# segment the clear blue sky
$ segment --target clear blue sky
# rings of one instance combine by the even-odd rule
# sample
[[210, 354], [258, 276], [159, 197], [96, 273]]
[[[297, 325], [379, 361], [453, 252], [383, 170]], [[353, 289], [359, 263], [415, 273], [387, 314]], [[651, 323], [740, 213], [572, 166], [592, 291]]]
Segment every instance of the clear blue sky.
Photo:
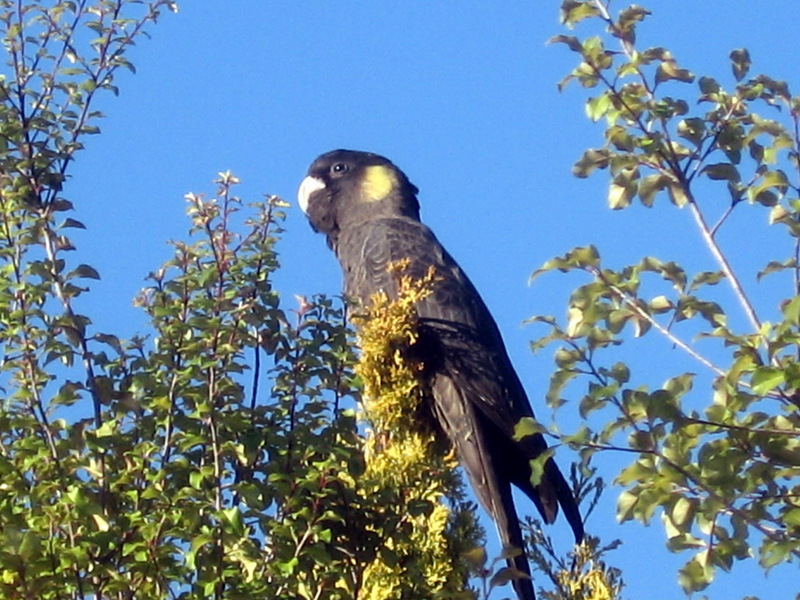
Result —
[[[66, 191], [88, 231], [75, 233], [79, 261], [93, 264], [103, 276], [79, 308], [92, 316], [98, 330], [126, 337], [146, 330], [145, 317], [130, 306], [146, 275], [171, 256], [166, 240], [183, 238], [188, 227], [183, 196], [188, 191], [213, 193], [215, 173], [229, 168], [242, 179], [241, 194], [254, 200], [274, 192], [293, 203], [280, 249], [283, 267], [277, 284], [287, 304], [294, 294], [338, 293], [340, 272], [322, 237], [313, 234], [293, 201], [297, 186], [314, 156], [337, 147], [375, 151], [392, 158], [421, 190], [422, 216], [469, 274], [494, 313], [541, 420], [550, 420], [541, 398], [550, 368], [550, 352], [532, 357], [527, 346], [535, 332], [520, 323], [533, 314], [565, 315], [568, 290], [578, 280], [548, 276], [527, 287], [527, 276], [549, 258], [575, 246], [595, 243], [611, 265], [628, 264], [645, 255], [681, 260], [698, 269], [715, 268], [691, 227], [689, 215], [665, 205], [611, 213], [605, 206], [605, 175], [586, 180], [573, 179], [569, 169], [585, 147], [601, 145], [601, 127], [586, 120], [583, 110], [584, 91], [573, 85], [560, 94], [555, 84], [575, 66], [575, 56], [563, 46], [546, 46], [546, 39], [560, 32], [557, 1], [331, 3], [333, 2], [182, 2], [179, 15], [168, 14], [130, 54], [139, 74], [120, 76], [121, 96], [103, 98], [103, 134], [90, 140], [75, 164]], [[708, 2], [684, 0], [642, 0], [654, 14], [639, 30], [642, 45], [669, 47], [684, 67], [731, 84], [728, 52], [738, 47], [749, 47], [756, 71], [800, 85], [797, 43], [800, 3], [775, 0]], [[608, 542], [619, 536], [625, 545], [608, 559], [623, 570], [627, 598], [682, 598], [675, 571], [688, 557], [667, 554], [659, 520], [646, 529], [637, 524], [617, 525], [614, 516], [614, 489], [586, 526]], [[739, 598], [751, 593], [767, 600], [793, 599], [799, 588], [796, 566], [774, 570], [766, 580], [758, 569], [736, 566], [731, 576], [722, 575], [707, 593], [713, 599]], [[766, 214], [743, 206], [722, 239], [750, 259], [762, 242], [742, 244], [742, 235], [772, 235], [762, 227]], [[657, 368], [675, 353], [664, 344], [648, 347], [642, 367], [648, 385], [657, 386], [674, 370]], [[565, 431], [576, 425], [569, 405], [557, 417]], [[558, 522], [556, 536], [566, 544], [566, 523]], [[614, 459], [610, 455], [604, 473], [613, 478]], [[565, 467], [571, 457], [565, 452], [558, 460]], [[766, 301], [767, 314], [777, 307]]]

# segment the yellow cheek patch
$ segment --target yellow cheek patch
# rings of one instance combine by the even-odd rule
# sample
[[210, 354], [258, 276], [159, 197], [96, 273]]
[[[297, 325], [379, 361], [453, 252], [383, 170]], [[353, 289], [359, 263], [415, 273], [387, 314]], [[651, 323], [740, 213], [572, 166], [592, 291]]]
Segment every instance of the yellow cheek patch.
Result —
[[398, 182], [395, 174], [392, 169], [382, 165], [365, 167], [361, 187], [363, 192], [369, 201], [380, 201], [387, 197], [396, 187]]

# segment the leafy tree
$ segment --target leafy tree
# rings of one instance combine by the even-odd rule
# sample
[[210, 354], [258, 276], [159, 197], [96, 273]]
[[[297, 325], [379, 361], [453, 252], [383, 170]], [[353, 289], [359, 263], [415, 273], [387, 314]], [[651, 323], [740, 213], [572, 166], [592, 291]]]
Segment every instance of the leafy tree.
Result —
[[[100, 91], [115, 91], [114, 75], [120, 67], [134, 69], [125, 55], [165, 8], [176, 9], [171, 1], [101, 0], [47, 3], [0, 2], [0, 29], [9, 57], [9, 73], [0, 83], [0, 330], [2, 406], [0, 425], [0, 593], [5, 598], [77, 599], [88, 598], [350, 598], [475, 597], [466, 587], [470, 564], [464, 555], [481, 537], [452, 465], [443, 455], [428, 465], [430, 439], [387, 440], [381, 428], [392, 415], [374, 402], [370, 419], [375, 436], [362, 433], [356, 406], [362, 390], [392, 398], [416, 388], [411, 372], [393, 370], [395, 348], [382, 342], [408, 335], [409, 301], [369, 318], [363, 329], [367, 349], [356, 376], [352, 337], [341, 304], [322, 297], [301, 300], [298, 310], [285, 310], [271, 284], [285, 205], [274, 196], [250, 205], [235, 195], [236, 176], [220, 172], [214, 195], [186, 194], [191, 227], [187, 241], [174, 243], [174, 257], [149, 275], [150, 284], [135, 300], [150, 318], [152, 336], [123, 340], [111, 333], [92, 332], [91, 318], [76, 311], [76, 301], [100, 275], [87, 263], [71, 267], [69, 229], [83, 228], [61, 190], [84, 136], [99, 132], [93, 102]], [[369, 334], [381, 342], [370, 349]]]
[[[608, 206], [619, 211], [638, 201], [647, 207], [665, 201], [692, 214], [699, 240], [716, 262], [716, 269], [691, 274], [677, 262], [648, 256], [635, 264], [612, 269], [594, 246], [576, 248], [547, 262], [534, 276], [553, 271], [586, 273], [589, 280], [572, 293], [565, 325], [550, 317], [534, 317], [550, 331], [533, 345], [538, 349], [556, 344], [555, 365], [547, 398], [554, 408], [575, 400], [585, 425], [562, 440], [579, 451], [584, 461], [609, 452], [621, 452], [633, 459], [615, 478], [624, 488], [618, 499], [618, 518], [647, 523], [660, 511], [671, 551], [692, 553], [679, 575], [686, 592], [706, 588], [717, 569], [730, 570], [735, 562], [755, 557], [764, 569], [800, 558], [800, 374], [797, 363], [800, 334], [800, 135], [800, 98], [791, 94], [787, 84], [764, 75], [750, 76], [751, 58], [744, 48], [730, 52], [735, 87], [727, 89], [711, 76], [696, 77], [665, 48], [638, 46], [637, 27], [651, 13], [635, 4], [612, 14], [610, 2], [565, 0], [561, 3], [562, 21], [569, 27], [589, 27], [602, 33], [584, 37], [562, 34], [552, 39], [578, 55], [579, 64], [560, 85], [575, 82], [592, 94], [585, 104], [588, 118], [605, 123], [603, 147], [588, 149], [573, 167], [574, 175], [586, 178], [598, 169], [609, 172]], [[756, 273], [741, 274], [738, 257], [743, 248], [723, 248], [717, 236], [731, 214], [746, 203], [761, 207], [784, 251]], [[659, 335], [694, 361], [701, 373], [677, 372], [656, 390], [635, 378], [635, 337]], [[775, 311], [748, 287], [774, 273], [786, 273], [778, 317], [771, 323], [761, 316]], [[723, 297], [710, 286], [729, 286], [732, 295]], [[744, 314], [744, 325], [737, 325], [735, 312]]]
[[[100, 92], [114, 92], [117, 69], [134, 69], [126, 54], [166, 9], [177, 9], [169, 0], [76, 0], [44, 3], [0, 1], [0, 31], [9, 59], [0, 86], [0, 375], [0, 594], [9, 598], [338, 598], [487, 597], [511, 576], [475, 547], [482, 537], [452, 461], [431, 432], [416, 430], [408, 420], [422, 397], [413, 362], [400, 349], [415, 333], [409, 306], [427, 282], [405, 282], [408, 295], [395, 304], [379, 300], [360, 326], [360, 359], [341, 303], [318, 296], [287, 310], [272, 287], [285, 204], [273, 196], [249, 205], [236, 195], [236, 176], [220, 172], [213, 195], [187, 194], [191, 230], [135, 301], [150, 318], [152, 334], [127, 340], [92, 330], [91, 318], [78, 312], [78, 299], [98, 272], [73, 259], [69, 230], [83, 227], [64, 193], [71, 163], [102, 115], [92, 107]], [[735, 87], [729, 91], [711, 77], [699, 77], [698, 109], [683, 95], [696, 80], [665, 48], [638, 49], [635, 31], [649, 11], [633, 5], [612, 16], [607, 2], [564, 0], [561, 17], [568, 26], [602, 26], [606, 33], [583, 39], [569, 34], [555, 37], [581, 58], [568, 79], [591, 91], [586, 114], [606, 125], [604, 146], [586, 151], [574, 168], [580, 178], [602, 169], [612, 174], [607, 202], [614, 209], [666, 200], [692, 214], [701, 241], [717, 262], [716, 269], [693, 274], [674, 262], [646, 257], [634, 265], [611, 269], [593, 246], [573, 249], [535, 272], [578, 271], [590, 278], [571, 295], [567, 323], [537, 316], [549, 329], [534, 347], [558, 346], [548, 399], [556, 407], [576, 396], [585, 427], [561, 439], [582, 454], [578, 488], [592, 507], [602, 486], [593, 473], [607, 451], [635, 457], [620, 473], [619, 516], [647, 522], [660, 510], [671, 550], [693, 552], [680, 577], [685, 590], [703, 589], [719, 569], [755, 555], [764, 569], [800, 557], [799, 446], [800, 373], [796, 366], [799, 321], [800, 102], [783, 82], [751, 75], [747, 50], [731, 52]], [[744, 202], [762, 207], [787, 252], [764, 265], [757, 278], [790, 276], [778, 319], [771, 323], [738, 269], [735, 253], [721, 247], [717, 234]], [[620, 573], [603, 562], [609, 546], [592, 537], [565, 560], [531, 521], [532, 559], [550, 579], [543, 598], [616, 598], [622, 587]], [[634, 378], [635, 364], [617, 359], [642, 336], [660, 335], [696, 362], [707, 377], [679, 371], [655, 391]], [[734, 303], [713, 292], [729, 285]], [[478, 575], [477, 590], [466, 585], [470, 571]], [[745, 314], [745, 328], [736, 324], [735, 311]]]

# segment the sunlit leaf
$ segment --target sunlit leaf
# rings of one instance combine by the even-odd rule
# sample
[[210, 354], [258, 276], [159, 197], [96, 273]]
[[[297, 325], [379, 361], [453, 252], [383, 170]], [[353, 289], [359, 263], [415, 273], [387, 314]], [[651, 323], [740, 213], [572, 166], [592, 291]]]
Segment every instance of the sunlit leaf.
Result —
[[656, 82], [660, 83], [665, 81], [674, 80], [689, 83], [694, 82], [694, 76], [689, 70], [678, 67], [676, 61], [665, 61], [660, 63], [656, 71]]
[[698, 145], [702, 140], [704, 138], [706, 125], [704, 120], [699, 118], [688, 118], [680, 121], [677, 128], [677, 132], [679, 136], [692, 142], [693, 144]]
[[577, 0], [563, 0], [561, 3], [560, 15], [561, 23], [570, 27], [585, 19], [597, 16], [599, 12], [597, 8], [593, 3]]
[[604, 169], [609, 165], [610, 153], [606, 149], [588, 149], [575, 164], [572, 169], [573, 174], [578, 177], [583, 178], [587, 177], [596, 169]]
[[765, 366], [763, 367], [758, 367], [754, 372], [751, 379], [751, 385], [754, 393], [760, 396], [765, 395], [778, 386], [784, 383], [785, 379], [785, 372], [781, 369]]

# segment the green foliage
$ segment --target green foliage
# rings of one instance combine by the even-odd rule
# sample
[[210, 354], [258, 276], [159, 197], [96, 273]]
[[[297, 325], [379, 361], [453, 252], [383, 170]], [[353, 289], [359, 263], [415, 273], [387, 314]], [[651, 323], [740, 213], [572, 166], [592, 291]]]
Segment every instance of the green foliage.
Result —
[[[274, 246], [282, 217], [277, 198], [249, 208], [245, 234], [234, 234], [231, 221], [243, 204], [230, 192], [236, 178], [226, 173], [220, 176], [218, 198], [187, 195], [196, 242], [175, 244], [175, 257], [151, 276], [153, 284], [136, 299], [151, 317], [154, 333], [152, 348], [143, 338], [125, 342], [109, 334], [72, 333], [88, 348], [82, 364], [89, 372], [86, 386], [61, 373], [43, 348], [34, 347], [3, 365], [13, 391], [6, 396], [0, 434], [4, 480], [0, 501], [4, 540], [0, 581], [6, 597], [68, 598], [97, 596], [126, 598], [197, 597], [354, 597], [363, 568], [381, 543], [379, 532], [367, 531], [364, 514], [380, 519], [384, 511], [357, 494], [355, 480], [365, 467], [352, 409], [352, 351], [341, 308], [322, 298], [305, 304], [290, 324], [269, 281], [277, 263]], [[94, 389], [100, 400], [92, 417], [78, 417]], [[264, 374], [260, 355], [270, 356], [276, 365]], [[270, 388], [260, 392], [259, 381], [269, 374]], [[14, 339], [4, 338], [7, 357]], [[41, 384], [26, 378], [41, 372]]]
[[[155, 332], [153, 352], [141, 350], [123, 391], [137, 408], [134, 432], [146, 447], [141, 458], [141, 478], [129, 483], [136, 491], [124, 494], [149, 501], [124, 511], [140, 513], [155, 537], [141, 540], [144, 545], [160, 549], [161, 576], [167, 585], [141, 597], [189, 586], [190, 597], [314, 597], [349, 598], [358, 586], [364, 553], [373, 553], [376, 542], [352, 520], [363, 510], [353, 481], [364, 468], [353, 415], [340, 404], [353, 396], [351, 367], [353, 359], [341, 309], [322, 299], [302, 303], [294, 323], [289, 322], [269, 281], [278, 264], [274, 249], [283, 205], [275, 197], [247, 209], [246, 235], [235, 235], [232, 220], [243, 204], [230, 192], [237, 179], [228, 173], [222, 173], [216, 198], [187, 194], [196, 243], [176, 243], [175, 258], [150, 276], [154, 284], [140, 295], [137, 302], [150, 314]], [[269, 375], [271, 390], [260, 392], [261, 353], [275, 360]], [[116, 439], [110, 450], [136, 456], [137, 445], [126, 450], [124, 440]]]
[[[751, 58], [744, 48], [730, 52], [735, 88], [727, 90], [711, 76], [697, 78], [666, 49], [637, 47], [636, 26], [651, 13], [635, 4], [612, 16], [605, 1], [562, 1], [562, 20], [568, 26], [604, 27], [605, 34], [584, 38], [561, 34], [552, 39], [578, 54], [580, 63], [561, 85], [574, 81], [595, 95], [585, 103], [588, 118], [605, 123], [605, 145], [586, 151], [572, 170], [577, 177], [587, 177], [597, 169], [609, 171], [608, 205], [618, 211], [638, 200], [649, 208], [660, 196], [692, 213], [701, 241], [717, 262], [717, 270], [691, 274], [674, 262], [649, 257], [617, 270], [604, 265], [596, 247], [577, 248], [548, 262], [533, 275], [555, 270], [585, 272], [590, 280], [572, 293], [566, 326], [549, 317], [535, 317], [550, 330], [533, 348], [557, 344], [556, 365], [547, 399], [553, 406], [563, 405], [583, 381], [578, 408], [587, 425], [563, 440], [580, 451], [585, 460], [601, 451], [629, 452], [634, 459], [616, 478], [624, 488], [618, 500], [618, 518], [646, 522], [660, 512], [671, 550], [693, 553], [679, 575], [686, 591], [702, 589], [712, 581], [716, 569], [730, 570], [735, 562], [755, 556], [764, 568], [800, 558], [797, 516], [800, 512], [800, 378], [796, 364], [800, 325], [800, 274], [797, 263], [800, 205], [800, 98], [791, 94], [787, 84], [764, 75], [750, 76]], [[769, 222], [779, 229], [791, 251], [791, 258], [772, 260], [757, 276], [785, 270], [794, 275], [776, 323], [762, 322], [756, 307], [716, 235], [732, 211], [744, 202], [765, 207]], [[631, 338], [656, 333], [692, 358], [713, 383], [695, 389], [696, 374], [678, 372], [655, 390], [635, 381], [631, 364], [604, 358], [620, 345], [632, 350]], [[719, 340], [717, 351], [701, 350], [697, 338], [687, 342], [680, 333], [688, 323], [702, 340]], [[734, 301], [723, 307], [707, 291], [714, 285], [729, 285]], [[745, 315], [749, 331], [732, 325], [728, 315], [738, 307]], [[716, 225], [709, 225], [709, 213], [717, 212]], [[769, 119], [756, 111], [769, 111]]]
[[[606, 565], [606, 556], [620, 545], [620, 540], [602, 546], [599, 538], [589, 535], [566, 556], [560, 554], [538, 520], [528, 517], [523, 525], [529, 557], [537, 572], [538, 597], [548, 600], [616, 600], [620, 598], [624, 584], [619, 569]], [[605, 483], [597, 474], [597, 469], [591, 465], [591, 457], [587, 457], [583, 464], [571, 466], [570, 478], [578, 503], [583, 506], [583, 518], [588, 521], [606, 487]]]
[[[272, 285], [285, 204], [275, 197], [248, 205], [233, 192], [238, 181], [231, 173], [219, 173], [215, 195], [186, 194], [191, 225], [187, 241], [174, 243], [174, 257], [149, 275], [150, 284], [135, 300], [150, 318], [152, 335], [124, 341], [112, 333], [93, 332], [90, 317], [77, 313], [73, 302], [100, 273], [88, 264], [70, 265], [68, 229], [84, 226], [68, 215], [74, 205], [61, 195], [62, 184], [85, 135], [97, 133], [92, 103], [100, 90], [116, 91], [112, 78], [119, 67], [134, 70], [125, 53], [163, 8], [175, 9], [173, 2], [103, 1], [92, 2], [0, 3], [0, 24], [11, 71], [0, 83], [0, 332], [2, 408], [0, 422], [0, 597], [37, 599], [302, 598], [410, 597], [418, 592], [463, 590], [467, 566], [461, 555], [480, 535], [450, 464], [440, 457], [438, 478], [428, 482], [429, 471], [397, 472], [395, 463], [364, 459], [377, 447], [359, 433], [353, 338], [340, 303], [320, 297], [301, 300], [297, 311], [285, 311]], [[441, 502], [443, 487], [453, 491], [453, 510]], [[406, 577], [395, 587], [375, 583], [380, 575], [395, 580]], [[415, 566], [403, 561], [411, 555], [420, 557]]]

